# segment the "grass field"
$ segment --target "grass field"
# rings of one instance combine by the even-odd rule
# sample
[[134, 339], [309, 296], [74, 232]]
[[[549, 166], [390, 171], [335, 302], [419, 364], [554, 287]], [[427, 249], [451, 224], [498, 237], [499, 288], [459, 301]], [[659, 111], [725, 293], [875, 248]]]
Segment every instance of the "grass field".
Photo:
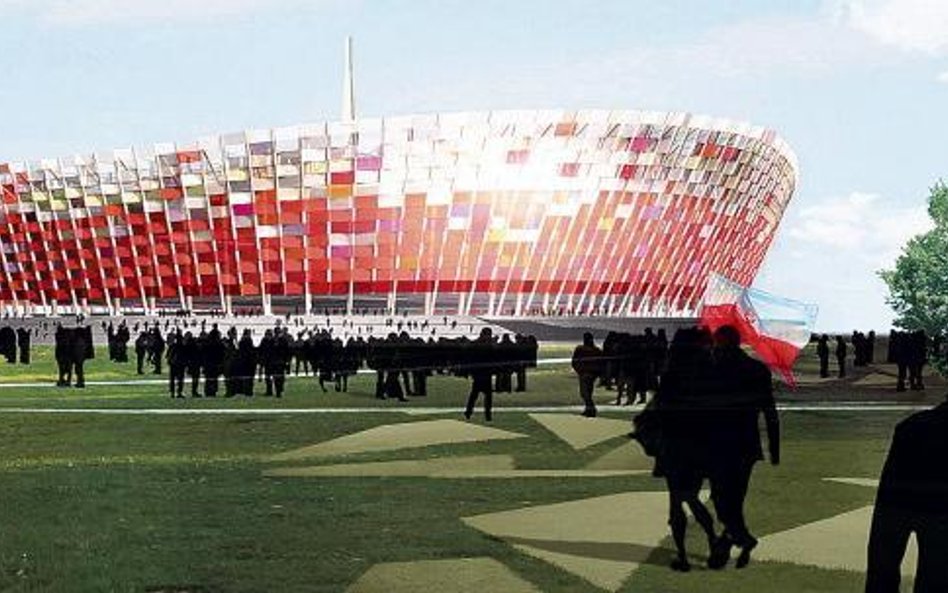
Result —
[[[384, 407], [377, 413], [298, 414], [182, 416], [0, 413], [0, 591], [321, 591], [374, 590], [361, 581], [370, 569], [386, 563], [485, 557], [495, 559], [537, 590], [548, 592], [613, 590], [631, 592], [860, 591], [862, 574], [777, 561], [756, 561], [745, 571], [710, 572], [699, 567], [707, 548], [696, 534], [690, 543], [696, 556], [694, 572], [683, 576], [668, 570], [668, 537], [646, 550], [588, 533], [582, 546], [571, 542], [565, 515], [561, 542], [547, 543], [589, 565], [640, 555], [638, 565], [615, 587], [598, 587], [581, 573], [516, 549], [517, 539], [492, 535], [469, 525], [465, 518], [626, 493], [662, 492], [664, 484], [646, 474], [597, 477], [438, 478], [434, 477], [267, 477], [263, 472], [277, 468], [395, 461], [508, 456], [517, 470], [581, 470], [629, 441], [619, 433], [578, 451], [526, 413], [499, 410], [491, 427], [523, 435], [518, 438], [425, 446], [279, 462], [270, 459], [275, 454], [386, 425], [458, 418], [467, 383], [449, 377], [432, 380], [429, 398], [413, 398], [411, 405], [444, 408], [442, 415], [420, 416], [391, 412], [397, 403], [375, 401], [370, 376], [358, 377], [350, 394], [318, 394], [312, 379], [294, 379], [283, 402], [268, 398], [171, 401], [163, 385], [91, 386], [84, 391], [51, 387], [0, 388], [0, 405], [7, 407], [112, 407], [116, 408], [203, 407]], [[750, 526], [764, 539], [759, 552], [765, 554], [770, 536], [872, 505], [874, 489], [825, 481], [831, 477], [877, 478], [894, 424], [908, 412], [858, 411], [784, 411], [784, 464], [758, 466], [747, 507]], [[895, 399], [892, 385], [857, 384], [867, 376], [891, 371], [883, 365], [844, 381], [812, 382], [809, 353], [801, 363], [801, 389], [781, 392], [784, 399], [808, 399], [821, 392], [829, 399]], [[576, 404], [574, 379], [562, 365], [549, 365], [530, 375], [530, 393], [495, 397], [499, 405]], [[50, 353], [39, 348], [32, 368], [2, 366], [2, 380], [10, 383], [51, 380]], [[664, 507], [632, 506], [614, 511], [628, 518], [628, 533], [664, 523]], [[133, 367], [109, 366], [100, 356], [90, 366], [87, 381], [135, 379]], [[812, 541], [830, 556], [847, 541], [824, 537]], [[944, 389], [933, 380], [924, 401], [911, 393], [912, 402], [939, 400]], [[418, 590], [407, 582], [383, 584], [392, 592]], [[614, 411], [604, 416], [625, 422], [631, 414]], [[543, 349], [542, 357], [562, 356], [562, 349]]]

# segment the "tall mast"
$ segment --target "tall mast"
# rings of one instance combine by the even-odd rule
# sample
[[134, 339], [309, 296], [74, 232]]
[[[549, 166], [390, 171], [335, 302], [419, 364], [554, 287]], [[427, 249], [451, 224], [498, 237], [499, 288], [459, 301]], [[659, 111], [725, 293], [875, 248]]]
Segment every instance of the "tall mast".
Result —
[[345, 60], [344, 69], [343, 92], [342, 121], [346, 121], [350, 122], [355, 120], [355, 102], [353, 72], [352, 47], [352, 36], [347, 36], [345, 42]]

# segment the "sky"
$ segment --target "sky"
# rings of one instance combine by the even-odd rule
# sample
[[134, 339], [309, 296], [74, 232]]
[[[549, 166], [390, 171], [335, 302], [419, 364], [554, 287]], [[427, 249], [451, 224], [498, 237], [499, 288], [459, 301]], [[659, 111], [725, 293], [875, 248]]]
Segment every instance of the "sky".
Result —
[[801, 168], [798, 187], [754, 286], [778, 295], [819, 304], [819, 331], [886, 330], [894, 317], [876, 271], [892, 266], [907, 239], [931, 227], [925, 209], [929, 187], [948, 174], [948, 3], [943, 0], [615, 0], [477, 0], [0, 0], [0, 73], [0, 161], [27, 160], [194, 139], [213, 134], [339, 118], [341, 106], [342, 51], [345, 35], [354, 36], [358, 114], [368, 116], [461, 110], [560, 108], [594, 108], [686, 111], [749, 122], [775, 129], [797, 153]]

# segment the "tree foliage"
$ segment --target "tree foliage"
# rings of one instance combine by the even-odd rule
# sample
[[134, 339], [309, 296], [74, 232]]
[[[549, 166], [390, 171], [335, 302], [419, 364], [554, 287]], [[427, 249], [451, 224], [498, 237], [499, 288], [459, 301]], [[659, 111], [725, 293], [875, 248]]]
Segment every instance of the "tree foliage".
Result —
[[931, 188], [928, 204], [928, 213], [936, 225], [932, 230], [914, 237], [906, 244], [893, 269], [880, 271], [880, 276], [888, 286], [889, 292], [887, 301], [897, 314], [895, 325], [906, 330], [924, 329], [930, 336], [939, 335], [948, 336], [948, 186], [941, 180]]

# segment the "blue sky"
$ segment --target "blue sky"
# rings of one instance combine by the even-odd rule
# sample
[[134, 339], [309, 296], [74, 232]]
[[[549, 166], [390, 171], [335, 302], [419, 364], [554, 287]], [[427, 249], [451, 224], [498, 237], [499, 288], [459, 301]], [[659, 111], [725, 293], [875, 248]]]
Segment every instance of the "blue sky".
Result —
[[753, 122], [776, 129], [797, 152], [801, 168], [800, 184], [756, 285], [761, 289], [820, 304], [820, 330], [886, 329], [892, 317], [875, 270], [891, 265], [905, 239], [927, 228], [925, 204], [928, 188], [939, 178], [948, 176], [948, 3], [941, 0], [734, 0], [714, 3], [698, 0], [629, 1], [261, 0], [0, 0], [4, 33], [0, 38], [0, 113], [0, 161], [60, 156], [166, 141], [187, 141], [204, 135], [336, 118], [339, 113], [342, 45], [346, 33], [355, 36], [358, 111], [364, 115], [497, 108], [600, 108], [682, 110]]

